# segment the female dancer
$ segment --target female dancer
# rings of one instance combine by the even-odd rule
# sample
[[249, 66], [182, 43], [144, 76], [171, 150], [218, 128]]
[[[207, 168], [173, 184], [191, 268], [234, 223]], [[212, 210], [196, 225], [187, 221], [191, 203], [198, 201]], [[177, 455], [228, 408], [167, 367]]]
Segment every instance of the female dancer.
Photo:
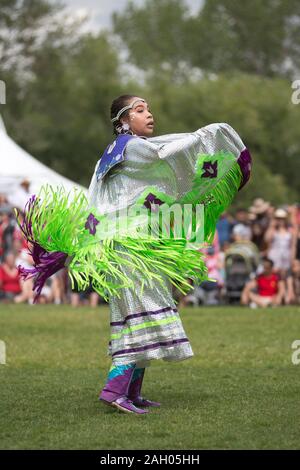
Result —
[[[34, 277], [34, 290], [39, 294], [46, 279], [64, 266], [68, 266], [71, 280], [76, 280], [79, 289], [85, 289], [92, 283], [93, 288], [109, 301], [111, 317], [111, 338], [108, 351], [112, 358], [112, 365], [105, 385], [99, 397], [102, 402], [127, 413], [146, 414], [146, 407], [159, 407], [159, 403], [142, 398], [141, 390], [145, 369], [154, 358], [168, 361], [181, 361], [193, 356], [192, 348], [183, 328], [172, 294], [172, 284], [184, 290], [192, 288], [187, 279], [193, 279], [196, 283], [207, 279], [207, 272], [197, 240], [188, 241], [187, 230], [182, 230], [178, 238], [164, 235], [160, 238], [137, 232], [132, 236], [132, 227], [145, 220], [144, 215], [177, 204], [181, 207], [202, 205], [204, 219], [201, 224], [204, 242], [212, 243], [219, 215], [230, 205], [233, 198], [249, 179], [251, 167], [251, 156], [238, 135], [227, 123], [212, 124], [192, 132], [151, 137], [154, 130], [154, 119], [146, 99], [133, 95], [123, 95], [112, 101], [111, 118], [116, 138], [106, 149], [97, 164], [89, 187], [88, 200], [81, 193], [72, 200], [62, 191], [44, 190], [44, 198], [32, 196], [27, 205], [21, 228], [30, 244], [34, 265], [32, 269], [20, 268], [22, 277]], [[129, 208], [141, 209], [141, 216], [130, 215], [126, 233], [119, 236], [112, 227], [110, 216]], [[172, 219], [168, 233], [173, 235], [179, 224]]]
[[[177, 200], [189, 191], [195, 171], [195, 156], [200, 153], [205, 154], [213, 154], [222, 150], [233, 152], [241, 171], [240, 189], [249, 178], [250, 166], [250, 155], [235, 131], [226, 124], [214, 124], [203, 128], [193, 133], [181, 134], [172, 134], [153, 138], [154, 119], [148, 104], [144, 99], [133, 95], [122, 95], [113, 101], [111, 108], [111, 118], [117, 138], [106, 150], [96, 166], [89, 189], [89, 204], [102, 212], [108, 213], [131, 205], [138, 199], [146, 206], [152, 202], [161, 203], [158, 195], [167, 194]], [[165, 280], [166, 290], [157, 285], [145, 288], [142, 297], [138, 292], [139, 279], [135, 279], [136, 289], [123, 288], [118, 299], [115, 295], [109, 299], [111, 318], [111, 340], [109, 346], [109, 353], [112, 357], [112, 365], [105, 385], [100, 395], [100, 400], [121, 410], [143, 415], [146, 411], [138, 407], [158, 407], [159, 403], [142, 398], [140, 394], [145, 370], [152, 359], [162, 359], [166, 361], [180, 361], [194, 356], [192, 349], [183, 327], [172, 294], [172, 285], [166, 276]], [[206, 162], [201, 162], [203, 188], [213, 186], [224, 177], [223, 185], [232, 167], [232, 161], [223, 161], [223, 169], [217, 160], [208, 158]], [[130, 269], [123, 267], [124, 275], [131, 276]]]

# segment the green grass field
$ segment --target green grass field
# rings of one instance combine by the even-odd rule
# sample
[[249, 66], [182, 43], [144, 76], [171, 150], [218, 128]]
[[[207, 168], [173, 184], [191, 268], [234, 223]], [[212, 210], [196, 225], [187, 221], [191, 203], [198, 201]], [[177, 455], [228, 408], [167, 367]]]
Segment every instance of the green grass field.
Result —
[[107, 307], [73, 309], [68, 306], [19, 306], [1, 304], [0, 309], [0, 339], [6, 342], [6, 365], [0, 365], [0, 449], [247, 449], [297, 449], [300, 443], [300, 389], [299, 384], [300, 366], [292, 363], [292, 342], [300, 337], [300, 308], [255, 309], [232, 307], [180, 309], [181, 317], [195, 354], [193, 358], [179, 363], [169, 364], [162, 361], [154, 361], [145, 376], [143, 396], [162, 402], [162, 407], [142, 416], [122, 414], [98, 402], [97, 396], [105, 381], [110, 362], [106, 352], [109, 335], [109, 312]]

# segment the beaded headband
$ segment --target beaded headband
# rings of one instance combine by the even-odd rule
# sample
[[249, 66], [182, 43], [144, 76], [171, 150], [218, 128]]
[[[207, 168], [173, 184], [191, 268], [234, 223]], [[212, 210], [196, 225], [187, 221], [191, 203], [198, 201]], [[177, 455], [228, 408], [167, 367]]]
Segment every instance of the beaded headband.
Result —
[[124, 107], [118, 112], [117, 116], [111, 119], [111, 123], [112, 122], [118, 121], [121, 115], [126, 111], [133, 108], [133, 107], [135, 103], [140, 101], [145, 102], [145, 100], [140, 98], [139, 98], [135, 100], [131, 103], [131, 104]]

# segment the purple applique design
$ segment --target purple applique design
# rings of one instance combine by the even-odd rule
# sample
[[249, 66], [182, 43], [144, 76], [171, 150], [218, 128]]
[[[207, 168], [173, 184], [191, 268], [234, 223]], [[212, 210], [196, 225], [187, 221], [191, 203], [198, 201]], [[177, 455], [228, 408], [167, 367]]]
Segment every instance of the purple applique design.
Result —
[[239, 192], [248, 181], [251, 173], [252, 159], [251, 155], [248, 149], [246, 147], [241, 153], [237, 161], [239, 165], [242, 172], [242, 180], [239, 189]]
[[213, 162], [209, 161], [205, 161], [203, 165], [202, 170], [204, 170], [204, 173], [200, 176], [203, 178], [216, 178], [217, 176], [217, 167], [218, 163], [217, 161]]
[[96, 233], [96, 227], [99, 223], [99, 220], [91, 213], [90, 213], [87, 219], [85, 226], [86, 229], [89, 230], [89, 233], [94, 236]]
[[146, 198], [144, 202], [144, 206], [149, 209], [152, 210], [152, 205], [162, 205], [164, 202], [158, 198], [153, 194], [151, 193], [149, 193]]

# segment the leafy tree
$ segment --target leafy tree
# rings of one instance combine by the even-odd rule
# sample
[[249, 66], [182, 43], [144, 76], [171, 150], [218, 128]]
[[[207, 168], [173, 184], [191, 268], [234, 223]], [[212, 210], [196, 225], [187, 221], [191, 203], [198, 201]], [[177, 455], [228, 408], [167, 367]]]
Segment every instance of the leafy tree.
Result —
[[298, 0], [253, 0], [242, 2], [238, 0], [206, 0], [203, 8], [195, 19], [190, 19], [190, 29], [194, 47], [189, 48], [191, 55], [191, 64], [209, 71], [219, 72], [239, 70], [245, 72], [270, 77], [279, 76], [288, 76], [299, 71], [300, 21], [300, 4]]
[[119, 79], [118, 60], [116, 52], [112, 50], [107, 38], [105, 34], [96, 37], [88, 36], [82, 37], [79, 45], [75, 51], [70, 50], [68, 56], [60, 50], [51, 46], [44, 46], [37, 55], [33, 71], [36, 78], [31, 83], [27, 90], [23, 120], [19, 124], [23, 132], [19, 137], [19, 142], [36, 156], [54, 169], [84, 184], [88, 184], [95, 165], [105, 147], [111, 139], [112, 129], [110, 121], [109, 110], [111, 102], [121, 91], [122, 86]]
[[201, 69], [203, 73], [213, 72], [238, 71], [270, 77], [296, 75], [299, 70], [300, 62], [299, 52], [300, 42], [300, 2], [296, 0], [249, 0], [242, 2], [238, 0], [205, 0], [203, 6], [196, 16], [191, 16], [184, 0], [147, 0], [141, 7], [130, 2], [124, 11], [113, 15], [114, 32], [121, 37], [129, 52], [129, 60], [145, 70], [171, 68], [173, 72], [172, 80], [182, 71], [182, 65], [186, 64], [187, 70], [195, 67]]
[[0, 0], [0, 71], [14, 70], [21, 74], [20, 78], [24, 82], [26, 72], [30, 72], [30, 69], [35, 53], [44, 37], [54, 31], [57, 37], [60, 29], [56, 23], [55, 15], [62, 7], [60, 4], [51, 2], [47, 0]]
[[[129, 93], [144, 96], [150, 103], [156, 119], [156, 133], [189, 132], [213, 122], [227, 122], [235, 128], [250, 150], [254, 160], [253, 175], [249, 184], [238, 196], [237, 201], [251, 202], [254, 197], [261, 196], [275, 203], [291, 202], [300, 197], [300, 145], [299, 141], [300, 107], [291, 103], [291, 83], [284, 77], [277, 77], [289, 73], [284, 66], [283, 44], [293, 70], [297, 67], [299, 39], [296, 34], [299, 16], [297, 2], [280, 0], [250, 1], [244, 3], [245, 10], [234, 0], [205, 0], [204, 6], [196, 17], [191, 17], [184, 0], [146, 0], [144, 6], [138, 7], [131, 2], [124, 14], [116, 13], [113, 18], [114, 32], [119, 34], [128, 48], [131, 62], [140, 69], [146, 70], [145, 81], [137, 83], [135, 75], [124, 75], [121, 65], [120, 55], [109, 32], [94, 36], [80, 33], [78, 27], [65, 23], [62, 16], [54, 16], [60, 9], [45, 0], [0, 0], [0, 78], [7, 83], [7, 104], [1, 107], [9, 132], [16, 141], [39, 159], [70, 178], [87, 185], [97, 160], [112, 137], [109, 109], [112, 100], [120, 94]], [[202, 70], [200, 75], [194, 74], [194, 67]], [[10, 26], [15, 33], [7, 37]], [[257, 9], [252, 12], [250, 6], [256, 5]], [[17, 60], [13, 50], [19, 51]], [[255, 47], [258, 53], [255, 60]]]
[[[109, 118], [109, 107], [113, 98], [122, 92], [117, 51], [111, 46], [110, 39], [105, 33], [95, 36], [80, 33], [80, 23], [65, 20], [59, 5], [54, 6], [45, 0], [1, 0], [0, 23], [1, 27], [0, 48], [1, 52], [0, 78], [6, 82], [7, 96], [7, 104], [1, 108], [8, 131], [15, 140], [37, 158], [55, 170], [83, 184], [88, 184], [90, 178], [100, 154], [109, 141], [112, 133]], [[5, 28], [12, 28], [13, 34], [5, 34]], [[13, 53], [19, 51], [17, 58]]]
[[146, 0], [142, 6], [137, 6], [131, 1], [129, 1], [124, 11], [113, 13], [112, 18], [114, 31], [123, 41], [129, 53], [129, 61], [144, 70], [151, 70], [159, 68], [172, 68], [174, 74], [179, 71], [180, 64], [186, 61], [185, 39], [186, 35], [186, 27], [189, 10], [184, 1], [185, 0]]

